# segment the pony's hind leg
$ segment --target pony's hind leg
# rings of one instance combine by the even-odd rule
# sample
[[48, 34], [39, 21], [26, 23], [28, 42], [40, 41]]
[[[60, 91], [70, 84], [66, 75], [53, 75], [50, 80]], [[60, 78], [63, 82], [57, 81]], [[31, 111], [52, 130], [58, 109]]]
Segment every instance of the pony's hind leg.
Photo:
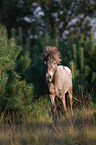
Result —
[[65, 115], [68, 116], [67, 111], [66, 102], [65, 97], [65, 93], [61, 98], [63, 104], [64, 110]]
[[72, 115], [73, 115], [72, 102], [72, 87], [70, 87], [70, 89], [68, 91], [69, 96], [70, 100], [70, 107]]

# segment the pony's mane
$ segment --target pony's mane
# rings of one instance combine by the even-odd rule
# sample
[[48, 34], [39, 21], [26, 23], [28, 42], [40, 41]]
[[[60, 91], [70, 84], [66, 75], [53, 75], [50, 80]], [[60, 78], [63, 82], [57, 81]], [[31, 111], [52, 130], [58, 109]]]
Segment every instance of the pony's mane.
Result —
[[47, 58], [50, 57], [54, 58], [58, 64], [61, 62], [61, 58], [60, 60], [61, 55], [56, 47], [49, 46], [43, 51], [42, 55], [43, 61], [46, 61]]

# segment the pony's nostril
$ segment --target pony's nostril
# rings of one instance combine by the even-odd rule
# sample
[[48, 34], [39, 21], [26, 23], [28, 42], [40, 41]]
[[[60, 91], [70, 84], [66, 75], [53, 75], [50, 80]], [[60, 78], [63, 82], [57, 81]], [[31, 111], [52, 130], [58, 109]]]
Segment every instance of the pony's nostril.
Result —
[[51, 80], [51, 75], [49, 77]]
[[46, 77], [47, 81], [52, 81], [52, 74], [48, 73], [46, 73]]
[[50, 75], [48, 75], [47, 79], [49, 80], [47, 81], [52, 81], [52, 76]]

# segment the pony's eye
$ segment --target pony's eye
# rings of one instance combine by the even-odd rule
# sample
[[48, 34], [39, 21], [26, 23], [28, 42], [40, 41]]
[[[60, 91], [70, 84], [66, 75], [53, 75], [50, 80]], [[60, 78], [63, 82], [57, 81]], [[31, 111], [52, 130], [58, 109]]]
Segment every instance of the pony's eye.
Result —
[[54, 66], [56, 63], [57, 62], [54, 62]]

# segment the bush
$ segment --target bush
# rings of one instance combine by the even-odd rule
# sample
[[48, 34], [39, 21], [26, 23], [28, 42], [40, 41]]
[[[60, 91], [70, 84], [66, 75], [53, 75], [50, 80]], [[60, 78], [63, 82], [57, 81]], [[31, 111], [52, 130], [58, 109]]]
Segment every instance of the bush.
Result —
[[5, 27], [1, 25], [0, 26], [0, 61], [0, 106], [2, 111], [7, 110], [6, 112], [14, 110], [25, 111], [26, 106], [30, 105], [32, 102], [34, 92], [34, 88], [32, 84], [27, 85], [25, 80], [20, 81], [21, 77], [20, 75], [16, 73], [16, 59], [18, 56], [20, 52], [20, 46], [17, 46], [14, 34], [14, 29], [12, 29], [12, 38], [8, 39], [7, 36], [7, 31]]

